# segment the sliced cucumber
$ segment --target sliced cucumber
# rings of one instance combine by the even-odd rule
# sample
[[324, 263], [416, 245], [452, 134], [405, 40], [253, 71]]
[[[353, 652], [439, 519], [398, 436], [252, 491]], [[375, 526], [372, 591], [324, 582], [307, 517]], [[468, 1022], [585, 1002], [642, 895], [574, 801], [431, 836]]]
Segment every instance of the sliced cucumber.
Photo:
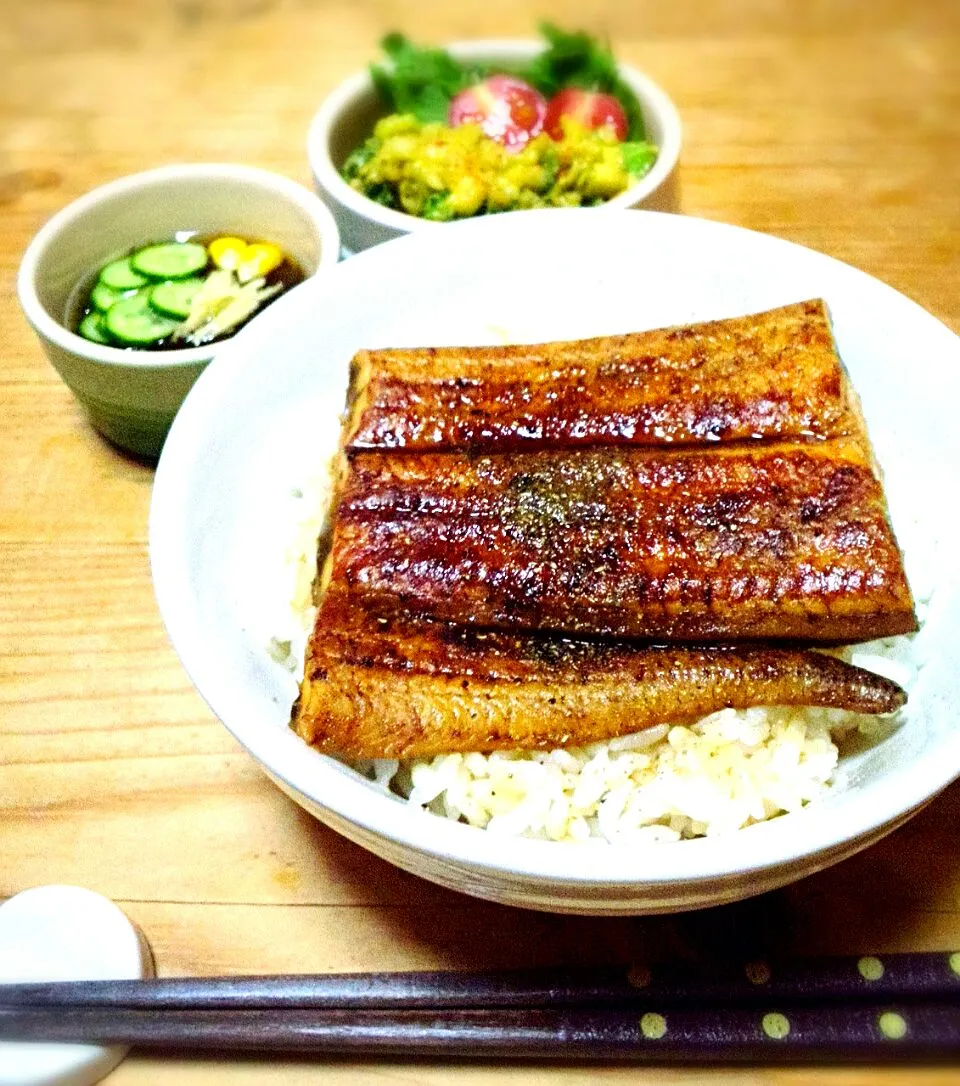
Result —
[[90, 312], [84, 316], [78, 327], [78, 334], [92, 342], [109, 345], [111, 341], [105, 330], [101, 314], [97, 312]]
[[178, 322], [157, 312], [150, 304], [149, 291], [142, 291], [119, 300], [112, 305], [104, 316], [104, 323], [108, 334], [118, 341], [129, 346], [146, 346], [157, 342], [169, 336], [178, 326]]
[[107, 287], [118, 292], [123, 292], [144, 286], [148, 281], [147, 277], [133, 269], [130, 256], [109, 263], [102, 268], [99, 274], [99, 281]]
[[169, 242], [148, 246], [133, 254], [131, 262], [133, 268], [136, 272], [154, 279], [179, 279], [191, 276], [205, 267], [209, 257], [204, 246], [196, 243], [188, 242]]
[[153, 287], [150, 293], [150, 304], [163, 315], [180, 320], [186, 319], [190, 314], [193, 301], [200, 287], [204, 284], [205, 280], [198, 277], [161, 282]]
[[90, 301], [94, 307], [104, 313], [121, 299], [136, 292], [115, 290], [101, 282], [97, 282], [91, 290]]

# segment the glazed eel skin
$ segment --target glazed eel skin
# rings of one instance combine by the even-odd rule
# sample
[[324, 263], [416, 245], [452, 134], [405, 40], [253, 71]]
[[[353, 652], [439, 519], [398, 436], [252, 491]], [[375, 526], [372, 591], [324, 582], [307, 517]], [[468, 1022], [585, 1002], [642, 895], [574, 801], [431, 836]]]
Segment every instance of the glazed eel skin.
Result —
[[750, 317], [581, 342], [498, 348], [446, 348], [358, 353], [344, 427], [337, 492], [318, 556], [318, 610], [292, 726], [319, 750], [354, 757], [410, 757], [444, 752], [575, 745], [659, 724], [690, 722], [723, 707], [818, 705], [871, 713], [893, 712], [906, 700], [898, 685], [806, 647], [905, 633], [916, 628], [913, 603], [855, 394], [837, 354], [823, 302], [809, 301]]
[[760, 646], [642, 646], [621, 642], [479, 630], [411, 619], [377, 620], [328, 596], [322, 605], [307, 652], [305, 674], [293, 717], [294, 731], [320, 751], [353, 758], [412, 758], [450, 752], [507, 749], [546, 749], [607, 739], [663, 723], [689, 723], [719, 709], [771, 705], [827, 706], [865, 713], [891, 713], [905, 702], [904, 692], [892, 681], [816, 651]]
[[808, 444], [764, 444], [667, 451], [643, 449], [558, 450], [507, 455], [365, 453], [354, 456], [347, 466], [324, 582], [325, 593], [354, 601], [372, 615], [387, 618], [409, 615], [476, 627], [687, 642], [764, 640], [842, 643], [893, 635], [915, 630], [913, 604], [880, 486], [861, 443], [847, 438]]
[[837, 354], [825, 305], [817, 298], [754, 315], [631, 334], [545, 344], [359, 351], [353, 360], [344, 446], [350, 452], [375, 449], [500, 451], [549, 446], [701, 444], [720, 441], [829, 438], [859, 432], [861, 424], [849, 381]]

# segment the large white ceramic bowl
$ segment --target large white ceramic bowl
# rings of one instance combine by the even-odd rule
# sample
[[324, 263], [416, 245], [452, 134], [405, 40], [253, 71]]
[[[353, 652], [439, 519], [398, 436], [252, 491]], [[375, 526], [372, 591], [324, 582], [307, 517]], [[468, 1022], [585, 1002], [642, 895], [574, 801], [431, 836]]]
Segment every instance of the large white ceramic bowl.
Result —
[[307, 276], [340, 259], [337, 227], [325, 205], [309, 190], [285, 177], [258, 168], [232, 164], [183, 164], [154, 169], [115, 180], [84, 195], [53, 216], [34, 237], [23, 256], [17, 283], [19, 300], [51, 363], [84, 407], [94, 426], [115, 444], [140, 456], [157, 457], [175, 413], [200, 372], [206, 367], [220, 345], [161, 351], [129, 350], [94, 343], [76, 334], [68, 325], [68, 306], [75, 289], [109, 261], [145, 243], [172, 238], [179, 231], [190, 230], [205, 234], [229, 234], [276, 243], [297, 262]]
[[[170, 637], [192, 679], [217, 715], [282, 789], [325, 823], [401, 867], [469, 894], [540, 909], [585, 913], [629, 914], [684, 909], [729, 901], [782, 885], [850, 855], [901, 823], [960, 773], [960, 672], [955, 663], [960, 602], [954, 547], [957, 529], [954, 476], [960, 453], [954, 410], [960, 394], [960, 342], [944, 325], [886, 285], [833, 259], [775, 238], [712, 222], [650, 212], [559, 210], [475, 220], [405, 237], [355, 256], [281, 299], [224, 351], [198, 381], [175, 422], [157, 471], [150, 525], [150, 546], [156, 594]], [[284, 553], [295, 534], [296, 487], [304, 487], [336, 442], [350, 356], [360, 347], [526, 341], [612, 333], [752, 312], [810, 297], [827, 299], [840, 350], [862, 400], [915, 593], [931, 602], [914, 647], [927, 660], [911, 690], [905, 722], [894, 734], [842, 759], [837, 785], [827, 797], [804, 810], [724, 836], [631, 848], [596, 841], [578, 845], [502, 837], [417, 810], [343, 765], [308, 748], [286, 727], [297, 683], [268, 651], [269, 638], [285, 629]]]
[[[412, 216], [383, 206], [352, 189], [339, 173], [346, 157], [372, 133], [374, 123], [386, 110], [366, 69], [347, 78], [322, 103], [311, 124], [308, 136], [308, 157], [318, 193], [328, 205], [337, 221], [345, 251], [356, 252], [415, 230], [435, 228], [446, 225]], [[682, 135], [680, 116], [668, 95], [646, 75], [626, 65], [619, 65], [620, 74], [637, 96], [643, 113], [648, 139], [659, 147], [659, 155], [650, 172], [608, 203], [607, 207], [641, 207], [667, 211], [679, 209], [678, 167]], [[512, 65], [528, 61], [545, 47], [542, 42], [506, 40], [477, 40], [452, 43], [445, 48], [459, 60]]]

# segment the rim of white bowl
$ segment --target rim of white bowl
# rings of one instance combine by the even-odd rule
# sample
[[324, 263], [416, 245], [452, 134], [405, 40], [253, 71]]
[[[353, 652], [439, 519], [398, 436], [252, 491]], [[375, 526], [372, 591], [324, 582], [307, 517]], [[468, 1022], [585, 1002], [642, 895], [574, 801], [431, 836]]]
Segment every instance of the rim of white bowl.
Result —
[[219, 344], [156, 352], [134, 351], [95, 343], [71, 331], [51, 316], [40, 300], [36, 287], [37, 267], [54, 239], [67, 227], [81, 219], [105, 200], [173, 180], [188, 180], [227, 177], [272, 191], [276, 197], [299, 207], [313, 222], [321, 243], [317, 268], [308, 279], [323, 267], [335, 264], [340, 258], [339, 229], [328, 207], [306, 187], [290, 178], [258, 167], [232, 163], [192, 163], [161, 166], [121, 177], [92, 189], [54, 214], [33, 237], [24, 253], [17, 275], [18, 299], [27, 319], [37, 332], [63, 349], [107, 366], [135, 366], [146, 369], [186, 366], [209, 360]]
[[[886, 784], [897, 798], [878, 810], [876, 789], [845, 792], [842, 808], [821, 803], [726, 835], [658, 844], [648, 849], [591, 841], [584, 847], [567, 843], [495, 836], [486, 830], [445, 819], [378, 790], [347, 765], [308, 748], [292, 731], [268, 728], [220, 672], [215, 654], [208, 653], [203, 632], [193, 621], [193, 588], [172, 547], [160, 545], [164, 538], [183, 536], [188, 511], [175, 482], [202, 454], [206, 441], [205, 416], [218, 402], [218, 372], [214, 366], [199, 378], [174, 424], [175, 440], [166, 445], [157, 469], [150, 512], [150, 558], [155, 591], [166, 631], [192, 682], [224, 725], [271, 776], [300, 796], [356, 828], [436, 862], [518, 880], [534, 878], [545, 885], [634, 889], [744, 880], [759, 872], [799, 864], [806, 875], [858, 850], [911, 815], [957, 779], [960, 769], [960, 729], [893, 772]], [[400, 253], [419, 242], [415, 232], [363, 251], [339, 266], [333, 274], [354, 275], [387, 246]], [[775, 245], [804, 246], [730, 224], [645, 210], [641, 214], [691, 224], [717, 232], [753, 233]], [[817, 256], [846, 268], [935, 322], [935, 317], [885, 283], [837, 259], [818, 252]], [[503, 217], [488, 217], [449, 224], [459, 231], [508, 227]], [[540, 218], [566, 214], [566, 208], [531, 211]]]
[[[342, 177], [329, 152], [330, 136], [344, 114], [357, 98], [373, 90], [372, 79], [367, 69], [348, 77], [335, 88], [321, 104], [310, 125], [307, 142], [308, 158], [317, 184], [353, 213], [404, 233], [421, 228], [448, 225], [384, 207], [353, 189]], [[678, 163], [682, 141], [682, 124], [678, 110], [666, 92], [648, 76], [631, 66], [618, 63], [618, 70], [649, 112], [657, 117], [664, 133], [654, 165], [644, 177], [622, 193], [601, 205], [604, 209], [633, 206], [653, 193], [665, 182]], [[448, 43], [443, 47], [460, 60], [489, 56], [506, 59], [528, 59], [545, 49], [544, 43], [531, 39], [476, 39]]]

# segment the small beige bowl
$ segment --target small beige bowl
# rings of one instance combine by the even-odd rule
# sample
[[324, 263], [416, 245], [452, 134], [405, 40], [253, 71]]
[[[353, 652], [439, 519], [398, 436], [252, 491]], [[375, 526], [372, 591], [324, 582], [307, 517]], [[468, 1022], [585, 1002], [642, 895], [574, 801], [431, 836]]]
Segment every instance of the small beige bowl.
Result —
[[[308, 137], [308, 156], [317, 191], [334, 214], [345, 250], [351, 253], [419, 229], [446, 225], [383, 207], [351, 188], [338, 172], [349, 153], [371, 134], [375, 122], [386, 111], [367, 70], [347, 78], [324, 100], [311, 124]], [[648, 174], [603, 207], [640, 207], [664, 211], [678, 211], [679, 199], [677, 171], [683, 131], [678, 113], [668, 95], [647, 76], [628, 66], [620, 65], [620, 74], [639, 99], [649, 139], [659, 147], [659, 156]], [[456, 59], [513, 65], [530, 60], [544, 49], [543, 43], [533, 41], [479, 40], [449, 44], [446, 48]]]
[[257, 168], [226, 164], [192, 164], [163, 167], [122, 178], [89, 192], [53, 216], [31, 241], [21, 262], [17, 285], [19, 300], [52, 365], [88, 413], [93, 425], [115, 445], [144, 457], [158, 457], [169, 427], [187, 392], [220, 345], [162, 351], [129, 350], [92, 343], [65, 326], [76, 289], [107, 262], [144, 243], [173, 237], [176, 232], [226, 233], [275, 242], [296, 261], [308, 277], [339, 259], [339, 234], [328, 208], [304, 187], [284, 177]]

